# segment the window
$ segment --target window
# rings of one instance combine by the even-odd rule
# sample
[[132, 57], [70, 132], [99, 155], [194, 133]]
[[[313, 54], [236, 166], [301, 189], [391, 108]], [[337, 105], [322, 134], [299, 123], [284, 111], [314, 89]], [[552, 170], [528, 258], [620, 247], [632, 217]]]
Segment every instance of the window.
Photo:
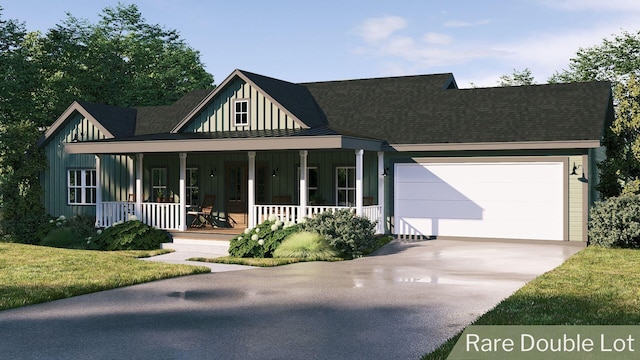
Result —
[[237, 126], [244, 126], [249, 125], [248, 106], [248, 100], [236, 100], [234, 104], [234, 116], [235, 120], [234, 125]]
[[336, 194], [337, 206], [355, 206], [355, 167], [337, 167], [336, 170]]
[[68, 205], [88, 205], [96, 203], [97, 186], [96, 185], [96, 169], [70, 169], [68, 172]]
[[[307, 200], [309, 204], [324, 204], [324, 199], [318, 191], [318, 172], [317, 167], [307, 167], [307, 187], [308, 189]], [[301, 168], [298, 168], [298, 180], [297, 185], [298, 193], [299, 195], [300, 174]]]
[[199, 172], [197, 168], [187, 168], [186, 171], [187, 182], [186, 185], [186, 205], [198, 205], [199, 193]]
[[152, 168], [152, 199], [161, 199], [168, 198], [169, 194], [167, 192], [167, 168]]

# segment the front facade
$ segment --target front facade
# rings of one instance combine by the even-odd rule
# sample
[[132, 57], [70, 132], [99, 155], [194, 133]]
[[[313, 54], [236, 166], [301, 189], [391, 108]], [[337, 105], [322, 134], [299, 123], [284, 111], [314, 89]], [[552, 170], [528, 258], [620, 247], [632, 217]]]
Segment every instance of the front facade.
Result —
[[599, 143], [604, 128], [613, 116], [609, 85], [605, 83], [566, 84], [492, 89], [457, 90], [452, 74], [295, 84], [236, 69], [217, 89], [191, 92], [171, 106], [124, 108], [76, 102], [49, 128], [41, 141], [51, 166], [43, 176], [46, 209], [53, 215], [95, 214], [98, 226], [109, 226], [132, 215], [157, 228], [184, 231], [194, 222], [193, 211], [206, 199], [213, 199], [212, 219], [218, 227], [252, 227], [272, 215], [291, 222], [323, 211], [347, 208], [378, 222], [377, 232], [412, 237], [458, 237], [586, 241], [587, 210], [596, 197], [593, 187], [597, 181], [596, 160], [603, 153]]

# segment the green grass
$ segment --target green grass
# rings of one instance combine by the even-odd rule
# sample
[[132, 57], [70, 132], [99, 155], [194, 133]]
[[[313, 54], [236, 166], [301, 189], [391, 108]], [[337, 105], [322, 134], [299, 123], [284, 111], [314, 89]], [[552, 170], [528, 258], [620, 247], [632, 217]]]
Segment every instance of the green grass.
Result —
[[[559, 267], [535, 279], [477, 319], [473, 324], [478, 325], [636, 325], [640, 323], [640, 259], [640, 251], [627, 249], [607, 249], [595, 247], [588, 247], [573, 256]], [[427, 355], [422, 359], [444, 359], [452, 349], [461, 332], [433, 352]]]
[[157, 263], [137, 260], [138, 257], [144, 257], [166, 252], [165, 250], [108, 252], [63, 249], [21, 244], [0, 243], [0, 310], [8, 309], [33, 304], [99, 291], [172, 277], [193, 274], [210, 272], [210, 268]]

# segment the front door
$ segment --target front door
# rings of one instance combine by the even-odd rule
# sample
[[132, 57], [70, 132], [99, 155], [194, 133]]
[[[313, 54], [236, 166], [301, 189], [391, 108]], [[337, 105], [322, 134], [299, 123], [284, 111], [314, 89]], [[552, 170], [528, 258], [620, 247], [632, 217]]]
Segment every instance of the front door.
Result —
[[247, 221], [246, 220], [248, 212], [248, 190], [247, 186], [248, 180], [248, 168], [246, 163], [235, 163], [233, 164], [228, 164], [225, 172], [226, 174], [226, 192], [226, 206], [228, 214], [230, 218], [229, 220], [233, 225], [246, 226]]

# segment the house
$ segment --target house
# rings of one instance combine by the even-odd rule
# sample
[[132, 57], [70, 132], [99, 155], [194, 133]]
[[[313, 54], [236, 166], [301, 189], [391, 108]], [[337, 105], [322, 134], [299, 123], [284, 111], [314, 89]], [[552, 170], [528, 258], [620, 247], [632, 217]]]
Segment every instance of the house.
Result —
[[200, 205], [206, 194], [215, 196], [212, 214], [218, 226], [252, 227], [271, 215], [291, 221], [326, 210], [347, 207], [378, 222], [378, 231], [412, 237], [458, 237], [586, 241], [588, 208], [598, 196], [593, 187], [599, 179], [595, 164], [605, 155], [599, 141], [614, 115], [610, 83], [595, 82], [491, 88], [458, 89], [452, 73], [307, 83], [292, 83], [237, 69], [213, 90], [193, 91], [170, 106], [123, 108], [76, 101], [52, 124], [40, 142], [49, 159], [49, 169], [42, 177], [46, 209], [53, 215], [91, 214], [100, 226], [108, 226], [133, 214], [150, 225], [174, 231], [187, 231], [192, 219], [187, 213], [192, 206]]

